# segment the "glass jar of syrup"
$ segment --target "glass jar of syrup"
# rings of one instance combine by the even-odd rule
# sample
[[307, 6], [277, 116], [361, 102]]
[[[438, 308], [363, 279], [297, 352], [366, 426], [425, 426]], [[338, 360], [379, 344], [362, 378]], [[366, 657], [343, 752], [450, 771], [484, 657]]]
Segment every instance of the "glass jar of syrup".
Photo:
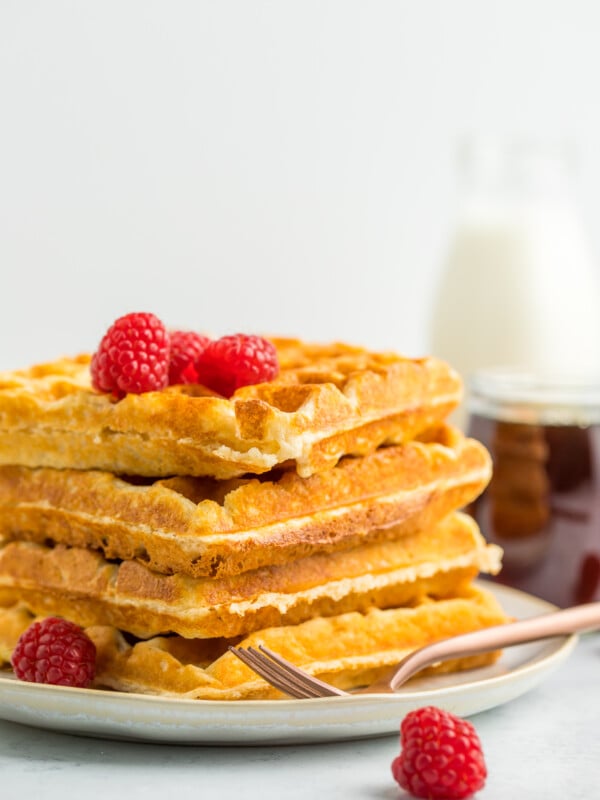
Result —
[[490, 451], [494, 467], [493, 477], [486, 491], [468, 509], [475, 518], [487, 540], [499, 544], [504, 550], [503, 567], [496, 580], [562, 606], [600, 600], [600, 378], [592, 382], [571, 378], [559, 381], [522, 372], [492, 369], [475, 373], [470, 381], [469, 435], [481, 441]]

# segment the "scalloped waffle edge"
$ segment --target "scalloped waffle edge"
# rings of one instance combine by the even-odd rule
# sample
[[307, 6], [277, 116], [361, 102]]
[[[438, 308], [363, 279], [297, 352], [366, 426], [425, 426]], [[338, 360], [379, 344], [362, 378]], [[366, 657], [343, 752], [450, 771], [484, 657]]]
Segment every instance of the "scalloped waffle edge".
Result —
[[362, 458], [344, 458], [331, 470], [303, 479], [292, 470], [259, 480], [252, 478], [219, 481], [203, 478], [177, 477], [140, 485], [140, 480], [128, 481], [107, 472], [0, 466], [0, 540], [18, 539], [59, 543], [102, 550], [109, 559], [138, 560], [158, 572], [221, 577], [269, 565], [281, 564], [319, 552], [329, 552], [409, 534], [432, 525], [453, 509], [465, 506], [483, 491], [491, 476], [491, 459], [483, 446], [447, 425], [428, 432], [427, 440], [382, 448]]
[[[372, 682], [411, 651], [439, 639], [507, 622], [507, 617], [490, 591], [467, 584], [452, 597], [435, 601], [425, 597], [419, 605], [411, 608], [371, 609], [363, 614], [354, 612], [326, 618], [315, 618], [299, 625], [270, 628], [254, 633], [238, 642], [244, 646], [264, 644], [315, 676], [348, 690]], [[283, 696], [227, 651], [228, 640], [186, 640], [179, 637], [158, 637], [144, 642], [128, 643], [117, 629], [109, 626], [88, 627], [86, 631], [97, 647], [97, 674], [94, 686], [98, 688], [108, 687], [120, 691], [194, 699], [219, 700], [274, 699]], [[35, 617], [20, 605], [0, 610], [0, 659], [7, 663], [18, 636]], [[442, 663], [438, 671], [448, 672], [492, 664], [500, 654], [495, 652]]]
[[427, 594], [438, 596], [450, 594], [456, 585], [482, 572], [497, 573], [500, 567], [501, 548], [486, 544], [472, 518], [459, 513], [451, 515], [434, 528], [393, 541], [365, 545], [340, 553], [315, 555], [276, 567], [268, 567], [224, 579], [195, 579], [180, 575], [160, 575], [135, 562], [108, 563], [99, 553], [79, 548], [49, 547], [29, 542], [11, 542], [0, 548], [0, 599], [24, 601], [36, 613], [65, 615], [82, 625], [109, 624], [144, 638], [171, 631], [188, 638], [231, 637], [274, 625], [299, 623], [314, 616], [329, 616], [349, 611], [408, 604]]
[[121, 400], [92, 390], [89, 372], [90, 355], [62, 359], [22, 370], [0, 373], [0, 463], [39, 467], [100, 469], [115, 473], [155, 476], [176, 475], [210, 475], [223, 479], [250, 472], [258, 474], [292, 461], [303, 478], [332, 466], [345, 454], [364, 455], [384, 443], [402, 443], [445, 418], [460, 402], [463, 387], [458, 373], [444, 362], [434, 358], [409, 359], [393, 353], [377, 353], [343, 344], [315, 345], [293, 339], [274, 339], [282, 371], [274, 381], [241, 388], [228, 400], [197, 386], [174, 386], [161, 391], [127, 395]]

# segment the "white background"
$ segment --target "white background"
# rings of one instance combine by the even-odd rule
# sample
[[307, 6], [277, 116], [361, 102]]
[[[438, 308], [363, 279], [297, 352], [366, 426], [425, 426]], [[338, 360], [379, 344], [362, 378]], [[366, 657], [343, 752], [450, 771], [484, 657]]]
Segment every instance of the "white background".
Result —
[[237, 331], [280, 333], [321, 340], [341, 339], [418, 355], [427, 348], [427, 321], [457, 198], [455, 149], [464, 132], [571, 138], [580, 152], [579, 199], [595, 253], [600, 252], [598, 221], [600, 174], [600, 4], [591, 0], [438, 0], [353, 1], [349, 0], [208, 0], [172, 1], [0, 0], [0, 268], [3, 274], [0, 367], [9, 368], [93, 348], [114, 317], [131, 310], [153, 310], [169, 324], [220, 334]]

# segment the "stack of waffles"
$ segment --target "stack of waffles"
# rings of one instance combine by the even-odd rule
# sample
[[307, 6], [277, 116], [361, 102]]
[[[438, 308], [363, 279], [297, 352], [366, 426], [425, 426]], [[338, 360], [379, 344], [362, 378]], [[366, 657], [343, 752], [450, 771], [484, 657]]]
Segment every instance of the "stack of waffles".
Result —
[[[483, 540], [474, 522], [457, 511], [482, 492], [490, 478], [490, 459], [484, 448], [448, 425], [445, 420], [460, 400], [461, 382], [451, 367], [434, 358], [414, 359], [342, 345], [311, 345], [295, 340], [275, 339], [281, 374], [271, 382], [241, 388], [228, 400], [194, 384], [119, 398], [92, 389], [88, 355], [0, 375], [0, 660], [8, 664], [17, 637], [36, 618], [58, 614], [84, 627], [97, 648], [96, 686], [128, 691], [216, 700], [281, 697], [227, 650], [231, 644], [265, 644], [313, 674], [348, 690], [374, 679], [411, 650], [441, 638], [504, 622], [507, 618], [491, 594], [472, 583], [478, 573], [498, 571], [501, 551]], [[488, 654], [443, 664], [449, 670], [488, 664], [496, 656]]]

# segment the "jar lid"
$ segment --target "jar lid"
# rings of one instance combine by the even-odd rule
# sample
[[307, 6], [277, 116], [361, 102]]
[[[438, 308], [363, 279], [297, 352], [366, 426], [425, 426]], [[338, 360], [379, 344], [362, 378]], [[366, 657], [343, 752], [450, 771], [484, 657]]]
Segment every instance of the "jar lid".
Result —
[[600, 374], [591, 376], [570, 375], [562, 377], [556, 375], [538, 374], [523, 370], [499, 367], [478, 371], [472, 375], [469, 381], [469, 409], [472, 414], [505, 421], [534, 424], [583, 426], [600, 423]]

